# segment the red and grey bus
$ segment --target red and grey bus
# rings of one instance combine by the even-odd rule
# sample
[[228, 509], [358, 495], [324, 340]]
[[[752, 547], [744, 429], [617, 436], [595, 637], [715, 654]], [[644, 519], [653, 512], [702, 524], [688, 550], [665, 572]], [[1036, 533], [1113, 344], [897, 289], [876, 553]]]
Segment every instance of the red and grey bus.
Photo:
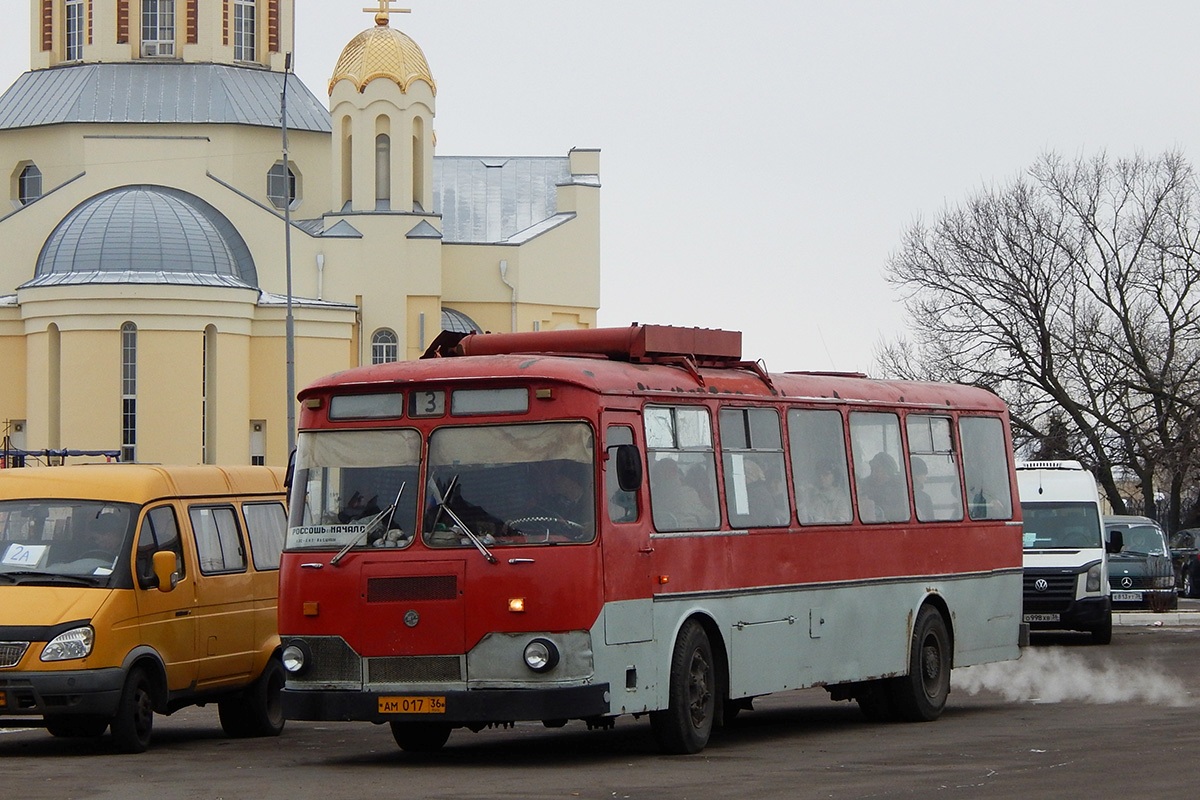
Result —
[[417, 752], [441, 749], [452, 731], [539, 721], [552, 728], [580, 719], [590, 727], [610, 727], [619, 715], [648, 715], [654, 737], [666, 752], [697, 753], [716, 727], [764, 694], [823, 685], [835, 700], [855, 700], [869, 718], [921, 721], [939, 717], [949, 694], [951, 667], [1017, 658], [1022, 598], [1021, 533], [1006, 405], [992, 393], [968, 386], [877, 380], [856, 374], [768, 373], [759, 362], [743, 361], [739, 332], [657, 326], [623, 328], [501, 334], [441, 334], [422, 359], [352, 369], [318, 381], [300, 392], [301, 414], [278, 608], [287, 677], [282, 703], [289, 719], [387, 722], [399, 747]]

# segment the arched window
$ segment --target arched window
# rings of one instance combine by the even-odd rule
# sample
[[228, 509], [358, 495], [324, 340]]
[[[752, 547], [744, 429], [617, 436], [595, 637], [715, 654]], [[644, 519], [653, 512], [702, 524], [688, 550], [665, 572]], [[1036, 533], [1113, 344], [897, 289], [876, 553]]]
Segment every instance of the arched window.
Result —
[[385, 132], [376, 136], [376, 161], [375, 176], [376, 210], [390, 210], [391, 190], [391, 149], [390, 138]]
[[297, 205], [298, 195], [298, 182], [296, 174], [291, 165], [285, 166], [282, 161], [278, 161], [270, 168], [267, 178], [267, 195], [272, 204], [277, 208], [284, 208], [286, 203], [290, 203], [290, 207], [294, 209]]
[[425, 182], [424, 165], [425, 159], [424, 136], [424, 122], [420, 117], [413, 119], [413, 150], [412, 154], [413, 164], [412, 198], [414, 206], [414, 210], [423, 211], [423, 199], [425, 191]]
[[136, 400], [137, 378], [137, 327], [131, 322], [122, 324], [121, 333], [122, 365], [121, 381], [122, 389], [122, 432], [121, 461], [132, 462], [136, 457]]
[[352, 151], [353, 139], [351, 118], [347, 116], [342, 118], [341, 131], [342, 144], [341, 149], [341, 207], [343, 211], [349, 210], [353, 197], [353, 179], [352, 170], [353, 166]]
[[216, 463], [217, 365], [217, 330], [215, 326], [210, 325], [205, 328], [203, 336], [202, 394], [202, 464]]
[[398, 360], [398, 337], [391, 329], [380, 329], [372, 335], [372, 364], [392, 363]]
[[29, 163], [21, 171], [18, 180], [18, 198], [21, 205], [27, 205], [42, 196], [42, 174], [35, 164]]

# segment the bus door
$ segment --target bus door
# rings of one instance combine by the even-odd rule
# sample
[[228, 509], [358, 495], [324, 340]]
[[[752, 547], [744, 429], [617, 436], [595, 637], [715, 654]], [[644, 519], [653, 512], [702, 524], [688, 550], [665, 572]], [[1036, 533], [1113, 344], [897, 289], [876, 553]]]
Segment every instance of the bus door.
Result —
[[649, 641], [653, 639], [652, 595], [655, 588], [653, 547], [651, 543], [649, 514], [644, 506], [644, 490], [624, 491], [618, 484], [615, 453], [617, 445], [630, 444], [637, 445], [645, 472], [644, 445], [640, 442], [641, 418], [637, 412], [609, 410], [602, 417], [604, 449], [602, 468], [601, 546], [603, 555], [605, 598], [605, 641], [610, 645]]

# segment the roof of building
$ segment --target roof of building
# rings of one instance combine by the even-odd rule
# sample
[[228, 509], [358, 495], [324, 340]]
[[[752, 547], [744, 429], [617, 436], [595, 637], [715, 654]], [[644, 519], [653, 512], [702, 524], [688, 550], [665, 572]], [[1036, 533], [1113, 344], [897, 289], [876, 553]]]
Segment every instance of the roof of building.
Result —
[[554, 217], [557, 212], [557, 186], [573, 181], [568, 157], [499, 157], [439, 156], [434, 158], [434, 210], [441, 213], [444, 240], [448, 243], [502, 243], [517, 238], [519, 234]]
[[360, 93], [369, 82], [378, 78], [394, 81], [405, 93], [414, 81], [420, 80], [425, 81], [436, 96], [436, 85], [424, 54], [420, 47], [407, 35], [388, 26], [387, 15], [378, 15], [376, 27], [363, 31], [352, 39], [344, 48], [333, 71], [329, 84], [329, 93], [340, 80], [350, 80]]
[[242, 287], [257, 287], [257, 273], [250, 251], [235, 227], [222, 213], [200, 198], [180, 190], [162, 186], [138, 185], [116, 188], [91, 197], [74, 208], [54, 229], [39, 255], [34, 278], [22, 287], [91, 283], [160, 283]]
[[[66, 123], [208, 123], [279, 127], [283, 74], [266, 70], [215, 64], [144, 62], [84, 64], [25, 72], [0, 98], [0, 130]], [[288, 127], [293, 130], [331, 132], [330, 117], [323, 103], [314, 96], [297, 76], [288, 75]]]

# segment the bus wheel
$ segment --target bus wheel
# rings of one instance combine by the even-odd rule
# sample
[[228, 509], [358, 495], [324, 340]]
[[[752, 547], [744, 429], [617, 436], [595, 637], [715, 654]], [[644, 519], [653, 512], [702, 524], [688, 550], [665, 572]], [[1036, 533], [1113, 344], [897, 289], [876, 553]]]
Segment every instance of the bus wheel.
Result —
[[685, 624], [676, 642], [671, 665], [668, 709], [651, 712], [650, 719], [652, 731], [661, 749], [670, 754], [689, 754], [698, 752], [705, 747], [712, 731], [717, 694], [716, 677], [711, 645], [702, 625], [693, 620]]
[[898, 719], [911, 722], [931, 721], [940, 716], [949, 694], [952, 662], [952, 648], [944, 619], [936, 609], [926, 604], [919, 612], [914, 627], [908, 676], [896, 679], [892, 687], [892, 705]]
[[427, 722], [391, 722], [390, 726], [393, 737], [399, 747], [406, 752], [425, 753], [435, 752], [441, 749], [448, 740], [451, 730], [451, 726], [443, 723]]
[[145, 670], [139, 667], [134, 667], [129, 674], [124, 685], [117, 712], [111, 723], [111, 731], [117, 751], [125, 753], [141, 753], [147, 749], [151, 740], [154, 713], [152, 689], [150, 679]]

